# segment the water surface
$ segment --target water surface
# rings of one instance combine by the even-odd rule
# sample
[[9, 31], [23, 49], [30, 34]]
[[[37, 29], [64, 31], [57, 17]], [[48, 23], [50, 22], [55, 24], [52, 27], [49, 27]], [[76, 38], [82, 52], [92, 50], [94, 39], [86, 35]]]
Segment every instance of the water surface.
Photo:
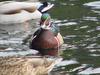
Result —
[[[85, 75], [85, 74], [87, 75], [94, 74], [99, 75], [100, 73], [100, 40], [100, 7], [100, 1], [94, 0], [51, 0], [52, 3], [55, 3], [55, 7], [53, 8], [51, 12], [50, 12], [53, 18], [54, 20], [55, 18], [55, 23], [59, 25], [61, 30], [61, 33], [64, 39], [66, 45], [66, 49], [65, 49], [63, 54], [62, 55], [64, 58], [64, 60], [71, 60], [79, 62], [77, 64], [73, 62], [73, 64], [62, 65], [62, 67], [60, 67], [58, 71], [60, 71], [61, 75], [65, 74], [72, 75], [76, 75], [80, 74]], [[94, 3], [89, 3], [92, 2]]]

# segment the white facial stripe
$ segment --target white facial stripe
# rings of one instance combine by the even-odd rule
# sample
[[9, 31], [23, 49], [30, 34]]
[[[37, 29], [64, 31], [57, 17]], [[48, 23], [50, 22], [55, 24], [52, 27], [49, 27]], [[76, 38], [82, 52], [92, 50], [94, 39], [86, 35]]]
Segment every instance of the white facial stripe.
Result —
[[48, 29], [49, 31], [50, 27], [45, 25], [44, 23], [42, 26], [41, 24], [41, 28], [44, 29]]

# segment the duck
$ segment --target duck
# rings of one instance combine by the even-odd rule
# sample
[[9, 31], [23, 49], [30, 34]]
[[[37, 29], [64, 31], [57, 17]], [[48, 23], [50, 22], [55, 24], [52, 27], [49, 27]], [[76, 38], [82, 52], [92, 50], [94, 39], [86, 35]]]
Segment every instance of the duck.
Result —
[[[43, 12], [45, 12], [49, 10], [53, 7], [53, 4], [51, 4], [46, 2], [42, 3], [38, 2], [24, 2], [10, 1], [2, 1], [4, 2], [0, 2], [0, 24], [9, 24], [18, 23], [22, 23], [29, 20], [33, 19], [37, 19], [41, 18]], [[48, 5], [45, 5], [46, 4]]]
[[55, 5], [47, 2], [43, 2], [43, 3], [39, 8], [38, 6], [38, 10], [42, 13], [47, 13], [47, 11], [51, 9], [51, 8]]
[[64, 42], [62, 37], [59, 31], [59, 27], [51, 23], [51, 18], [49, 14], [48, 13], [44, 13], [43, 15], [42, 13], [40, 24], [40, 28], [33, 34], [30, 44], [30, 49], [34, 49], [39, 51], [40, 53], [40, 54], [44, 56], [45, 55], [55, 56], [59, 56], [60, 48], [61, 46]]
[[47, 57], [43, 57], [39, 56], [41, 57], [37, 56], [39, 57], [35, 56], [12, 56], [8, 57], [0, 57], [0, 75], [45, 75], [50, 73], [56, 64], [59, 64], [62, 60], [62, 58], [54, 57], [56, 58]]

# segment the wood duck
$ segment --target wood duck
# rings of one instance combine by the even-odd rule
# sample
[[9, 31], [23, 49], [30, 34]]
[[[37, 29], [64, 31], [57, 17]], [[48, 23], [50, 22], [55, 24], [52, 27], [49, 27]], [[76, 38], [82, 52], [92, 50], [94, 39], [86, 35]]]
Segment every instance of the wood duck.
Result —
[[41, 18], [40, 24], [40, 28], [34, 33], [33, 38], [31, 42], [30, 47], [32, 49], [38, 50], [42, 55], [46, 55], [57, 56], [59, 52], [59, 49], [62, 43], [61, 42], [60, 44], [61, 40], [63, 40], [60, 34], [60, 39], [58, 35], [59, 35], [59, 27], [58, 27], [50, 22], [50, 15], [46, 13], [44, 13]]
[[[20, 23], [25, 22], [25, 21], [33, 19], [38, 19], [39, 18], [40, 19], [42, 15], [42, 11], [43, 12], [47, 11], [53, 7], [53, 4], [47, 4], [45, 7], [45, 3], [35, 2], [23, 2], [9, 1], [3, 1], [5, 2], [0, 2], [0, 24], [5, 24]], [[41, 8], [41, 12], [40, 10]]]

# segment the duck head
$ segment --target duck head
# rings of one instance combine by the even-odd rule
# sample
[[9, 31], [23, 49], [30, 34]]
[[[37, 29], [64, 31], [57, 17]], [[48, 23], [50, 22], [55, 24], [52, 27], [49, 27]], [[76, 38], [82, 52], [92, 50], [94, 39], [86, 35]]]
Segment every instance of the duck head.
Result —
[[49, 3], [45, 1], [46, 2], [41, 3], [43, 4], [37, 9], [42, 13], [45, 13], [49, 10], [55, 5], [50, 3]]
[[43, 29], [50, 29], [51, 23], [51, 18], [49, 14], [47, 13], [43, 13], [45, 14], [42, 14], [40, 23], [40, 27]]

